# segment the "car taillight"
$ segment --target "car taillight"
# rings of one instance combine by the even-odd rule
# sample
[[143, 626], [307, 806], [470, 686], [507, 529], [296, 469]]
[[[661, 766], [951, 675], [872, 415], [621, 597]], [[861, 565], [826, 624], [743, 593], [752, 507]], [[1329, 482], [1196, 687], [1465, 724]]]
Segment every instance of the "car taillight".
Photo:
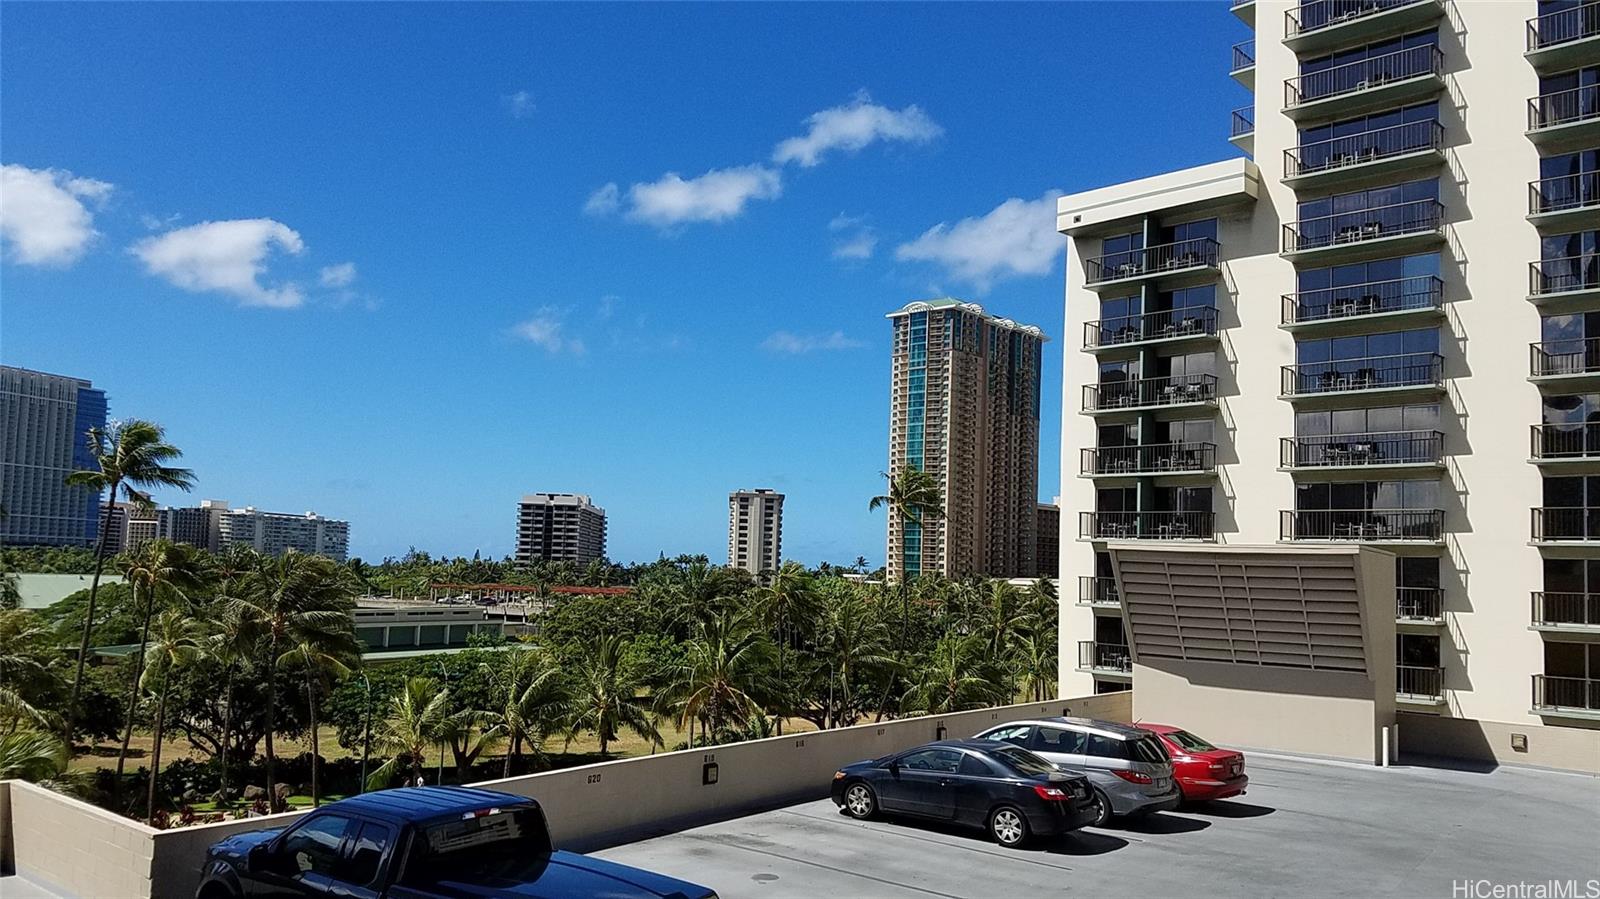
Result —
[[1182, 755], [1172, 756], [1170, 760], [1174, 763], [1190, 763], [1196, 761], [1193, 757]]
[[1036, 793], [1041, 799], [1053, 801], [1063, 801], [1067, 799], [1067, 794], [1060, 789], [1053, 786], [1035, 785], [1034, 789]]
[[1113, 769], [1112, 773], [1126, 781], [1137, 784], [1149, 784], [1153, 783], [1153, 779], [1147, 775], [1133, 771], [1117, 769]]
[[1223, 763], [1217, 762], [1213, 762], [1208, 765], [1209, 769], [1213, 771], [1223, 771], [1227, 767]]

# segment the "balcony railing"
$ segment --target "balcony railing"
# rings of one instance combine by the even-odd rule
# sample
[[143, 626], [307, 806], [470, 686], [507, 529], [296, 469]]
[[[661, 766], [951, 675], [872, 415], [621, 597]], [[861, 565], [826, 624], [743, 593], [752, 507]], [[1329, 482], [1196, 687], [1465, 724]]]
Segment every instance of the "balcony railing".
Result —
[[1232, 111], [1231, 120], [1230, 138], [1236, 138], [1253, 133], [1255, 129], [1254, 124], [1254, 106], [1245, 106]]
[[1444, 145], [1444, 128], [1437, 120], [1427, 120], [1407, 123], [1305, 144], [1284, 151], [1284, 177], [1290, 178], [1367, 163], [1427, 150], [1440, 150]]
[[1530, 376], [1535, 377], [1550, 377], [1600, 372], [1600, 338], [1573, 338], [1550, 341], [1537, 342], [1530, 345]]
[[1393, 542], [1438, 542], [1442, 540], [1444, 512], [1434, 509], [1342, 509], [1338, 510], [1284, 510], [1280, 517], [1280, 539], [1286, 541], [1370, 541]]
[[1536, 131], [1593, 119], [1600, 117], [1600, 85], [1591, 84], [1531, 98], [1528, 102], [1528, 131]]
[[1408, 387], [1443, 387], [1443, 357], [1438, 354], [1415, 353], [1395, 356], [1371, 357], [1283, 366], [1281, 370], [1281, 392], [1286, 397], [1298, 397], [1332, 393]]
[[1214, 513], [1209, 511], [1147, 511], [1138, 512], [1116, 511], [1112, 512], [1080, 512], [1080, 537], [1110, 540], [1133, 539], [1195, 539], [1210, 540], [1214, 535]]
[[1397, 665], [1396, 692], [1398, 696], [1423, 700], [1438, 701], [1442, 700], [1443, 668], [1439, 667]]
[[1232, 61], [1230, 71], [1238, 71], [1255, 66], [1255, 43], [1253, 39], [1232, 45]]
[[1114, 577], [1079, 576], [1079, 605], [1102, 606], [1120, 606], [1120, 597]]
[[1588, 593], [1553, 592], [1534, 591], [1531, 595], [1531, 622], [1534, 626], [1555, 627], [1600, 627], [1600, 594]]
[[1304, 74], [1284, 81], [1284, 106], [1290, 109], [1311, 102], [1361, 92], [1392, 83], [1428, 75], [1440, 76], [1443, 72], [1443, 53], [1437, 46], [1423, 45]]
[[1553, 677], [1546, 675], [1532, 675], [1532, 703], [1535, 710], [1563, 710], [1600, 711], [1600, 678]]
[[1164, 272], [1217, 266], [1220, 246], [1213, 238], [1194, 238], [1183, 241], [1092, 257], [1086, 260], [1087, 283], [1091, 285]]
[[1600, 172], [1587, 172], [1576, 174], [1559, 176], [1533, 181], [1529, 183], [1529, 215], [1535, 215], [1569, 211], [1600, 205]]
[[1600, 541], [1600, 507], [1562, 506], [1558, 507], [1535, 507], [1531, 509], [1531, 535], [1534, 542], [1577, 542]]
[[1113, 671], [1123, 673], [1131, 673], [1132, 667], [1131, 656], [1128, 646], [1120, 644], [1099, 643], [1095, 641], [1078, 641], [1078, 669], [1085, 670]]
[[1403, 621], [1438, 622], [1442, 619], [1442, 591], [1438, 588], [1416, 587], [1396, 587], [1396, 619]]
[[1527, 20], [1527, 50], [1531, 52], [1569, 42], [1600, 35], [1600, 4], [1584, 3], [1578, 7], [1566, 9]]
[[1285, 37], [1290, 38], [1395, 8], [1412, 4], [1422, 0], [1309, 0], [1285, 11]]
[[1295, 469], [1324, 468], [1354, 468], [1402, 465], [1440, 464], [1442, 460], [1443, 436], [1439, 431], [1413, 431], [1304, 436], [1280, 439], [1280, 467]]
[[1440, 232], [1443, 221], [1443, 204], [1435, 199], [1424, 199], [1386, 206], [1340, 213], [1295, 221], [1282, 225], [1282, 252], [1289, 253], [1357, 243], [1410, 234]]
[[1436, 276], [1415, 277], [1313, 290], [1284, 295], [1282, 299], [1282, 324], [1292, 325], [1388, 313], [1442, 308], [1443, 280]]
[[1085, 323], [1084, 347], [1092, 349], [1146, 341], [1198, 336], [1215, 336], [1217, 332], [1217, 310], [1212, 307], [1185, 307], [1110, 318]]
[[1216, 398], [1217, 379], [1214, 375], [1199, 374], [1111, 381], [1083, 386], [1083, 410], [1088, 412], [1213, 402]]
[[1530, 458], [1540, 461], [1572, 460], [1590, 458], [1600, 458], [1600, 422], [1574, 422], [1536, 424], [1531, 426]]
[[1529, 264], [1529, 296], [1539, 296], [1586, 290], [1600, 289], [1600, 253], [1581, 256], [1548, 258]]
[[1179, 443], [1091, 448], [1081, 450], [1081, 473], [1087, 475], [1200, 473], [1214, 471], [1216, 446], [1208, 442], [1184, 442]]

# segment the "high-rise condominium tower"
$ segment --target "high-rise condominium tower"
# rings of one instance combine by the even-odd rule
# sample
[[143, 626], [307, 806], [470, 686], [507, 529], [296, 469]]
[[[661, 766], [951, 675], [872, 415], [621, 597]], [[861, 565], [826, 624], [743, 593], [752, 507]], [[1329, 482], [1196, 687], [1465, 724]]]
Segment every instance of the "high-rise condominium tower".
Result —
[[[1414, 711], [1522, 724], [1584, 724], [1600, 719], [1600, 368], [1600, 16], [1590, 3], [1415, 0], [1233, 0], [1232, 11], [1258, 33], [1233, 49], [1232, 73], [1257, 99], [1233, 114], [1232, 141], [1250, 155], [1061, 198], [1058, 228], [1069, 237], [1065, 315], [1076, 344], [1067, 355], [1062, 470], [1064, 508], [1080, 510], [1075, 542], [1062, 546], [1063, 573], [1080, 577], [1080, 602], [1061, 604], [1063, 695], [1129, 680], [1118, 593], [1103, 548], [1115, 540], [1372, 545], [1395, 554], [1399, 704]], [[1272, 602], [1272, 595], [1239, 593], [1239, 602]], [[1244, 654], [1274, 650], [1265, 638]]]
[[570, 561], [582, 564], [605, 558], [606, 528], [606, 514], [603, 509], [592, 504], [589, 496], [577, 494], [540, 493], [524, 496], [519, 503], [516, 559], [520, 561]]
[[781, 565], [782, 515], [784, 495], [768, 488], [731, 492], [729, 498], [728, 565], [758, 574], [774, 571]]
[[977, 304], [947, 298], [914, 302], [888, 315], [893, 327], [889, 474], [894, 476], [907, 466], [926, 471], [940, 484], [944, 515], [904, 524], [891, 510], [888, 526], [888, 573], [891, 579], [927, 571], [952, 576], [979, 574], [1001, 577], [1034, 577], [1038, 474], [1040, 361], [1044, 336], [1038, 328], [991, 316]]
[[106, 426], [106, 395], [86, 380], [7, 366], [0, 367], [0, 501], [5, 513], [0, 519], [0, 544], [89, 545], [99, 536], [100, 496], [84, 488], [66, 486], [63, 479], [74, 470], [94, 468], [94, 458], [86, 436], [90, 428]]

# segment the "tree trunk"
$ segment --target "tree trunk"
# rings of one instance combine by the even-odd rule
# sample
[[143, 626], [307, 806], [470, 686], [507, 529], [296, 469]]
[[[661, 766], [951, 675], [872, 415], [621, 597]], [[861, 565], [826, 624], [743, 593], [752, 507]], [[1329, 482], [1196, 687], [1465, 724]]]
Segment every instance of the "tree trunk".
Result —
[[513, 760], [520, 751], [520, 734], [513, 734], [509, 744], [504, 762], [502, 774], [502, 778], [508, 778], [512, 776], [513, 764]]
[[786, 709], [785, 705], [787, 701], [787, 687], [784, 677], [784, 669], [786, 634], [785, 628], [780, 624], [779, 631], [778, 658], [778, 701], [776, 735], [781, 736]]
[[319, 807], [320, 800], [319, 781], [319, 754], [320, 746], [318, 721], [316, 711], [315, 678], [314, 670], [308, 663], [306, 690], [307, 694], [311, 742], [311, 796], [313, 808]]
[[269, 647], [267, 674], [267, 712], [265, 733], [266, 775], [266, 785], [268, 808], [272, 811], [278, 811], [275, 793], [275, 766], [276, 760], [273, 736], [275, 728], [276, 714], [277, 684], [276, 678], [277, 638], [274, 634]]
[[91, 641], [98, 588], [103, 571], [108, 543], [110, 514], [115, 501], [119, 481], [111, 481], [109, 499], [102, 516], [100, 531], [97, 543], [95, 567], [91, 583], [90, 594], [86, 607], [71, 696], [64, 717], [64, 738], [70, 754], [80, 699], [86, 661]]
[[[149, 629], [153, 615], [154, 589], [150, 589], [148, 593], [144, 610], [139, 649], [136, 654], [136, 662], [128, 697], [124, 732], [119, 752], [115, 779], [113, 783], [113, 796], [119, 795], [124, 772], [125, 761], [129, 750], [137, 705], [140, 680], [143, 672], [148, 642]], [[134, 600], [137, 605], [138, 587], [136, 583], [131, 586]]]
[[171, 671], [163, 679], [153, 729], [153, 739], [152, 762], [148, 782], [146, 823], [152, 825], [160, 770], [164, 715], [167, 701]]
[[231, 739], [231, 719], [233, 706], [234, 672], [231, 662], [227, 667], [223, 719], [223, 731], [220, 746], [220, 754], [221, 766], [219, 795], [224, 803], [228, 802], [229, 762], [228, 750]]

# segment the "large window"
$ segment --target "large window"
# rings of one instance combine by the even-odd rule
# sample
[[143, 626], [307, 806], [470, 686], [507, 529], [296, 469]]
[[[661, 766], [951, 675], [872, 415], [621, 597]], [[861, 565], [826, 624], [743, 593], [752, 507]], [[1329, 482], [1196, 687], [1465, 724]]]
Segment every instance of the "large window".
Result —
[[1428, 479], [1355, 482], [1305, 483], [1296, 486], [1296, 511], [1355, 510], [1437, 510], [1439, 481]]
[[1296, 345], [1297, 366], [1293, 383], [1285, 387], [1296, 395], [1337, 391], [1434, 384], [1443, 379], [1439, 362], [1439, 328], [1428, 328], [1383, 333], [1298, 341]]
[[1134, 232], [1103, 238], [1101, 246], [1101, 265], [1103, 270], [1114, 272], [1125, 268], [1135, 271], [1142, 269], [1144, 240], [1142, 232]]
[[1212, 511], [1212, 487], [1157, 487], [1150, 492], [1153, 505], [1152, 511], [1165, 512], [1208, 513]]
[[1337, 122], [1299, 129], [1298, 171], [1311, 171], [1433, 147], [1439, 118], [1438, 102], [1429, 102], [1403, 108], [1374, 113]]
[[1300, 102], [1363, 88], [1376, 83], [1401, 80], [1433, 71], [1433, 56], [1438, 44], [1438, 31], [1433, 29], [1301, 61], [1299, 82]]
[[1216, 240], [1218, 235], [1218, 221], [1215, 217], [1161, 227], [1158, 231], [1158, 244], [1180, 243], [1185, 241], [1207, 239]]
[[1545, 156], [1540, 159], [1540, 180], [1537, 185], [1532, 212], [1548, 212], [1590, 205], [1600, 201], [1600, 150], [1590, 149], [1576, 152]]
[[1428, 253], [1301, 270], [1297, 273], [1297, 321], [1435, 307], [1441, 302], [1441, 258], [1439, 253]]
[[1414, 404], [1410, 405], [1342, 410], [1318, 410], [1297, 412], [1295, 418], [1295, 436], [1300, 437], [1330, 435], [1355, 435], [1438, 430], [1440, 410], [1439, 404]]
[[1292, 249], [1307, 249], [1332, 245], [1435, 230], [1440, 226], [1439, 180], [1432, 178], [1301, 201], [1297, 207], [1297, 220], [1290, 228], [1292, 238], [1288, 246]]
[[1214, 375], [1216, 368], [1216, 354], [1210, 350], [1204, 352], [1157, 357], [1154, 376], [1190, 379], [1203, 375]]

